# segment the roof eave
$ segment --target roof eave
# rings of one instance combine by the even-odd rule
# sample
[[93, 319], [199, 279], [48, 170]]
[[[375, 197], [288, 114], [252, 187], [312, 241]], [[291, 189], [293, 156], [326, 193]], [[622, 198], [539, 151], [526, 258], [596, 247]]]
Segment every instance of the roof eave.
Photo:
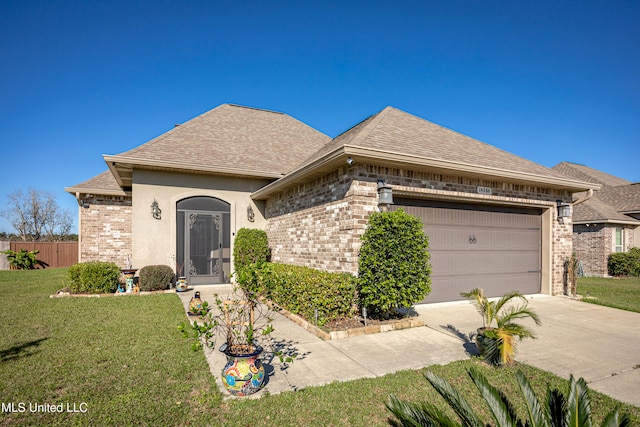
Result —
[[572, 221], [573, 224], [610, 224], [633, 225], [640, 226], [640, 221], [626, 220], [604, 219], [594, 219], [592, 220], [580, 220]]
[[274, 182], [253, 193], [251, 197], [256, 200], [263, 200], [271, 195], [292, 185], [298, 184], [315, 175], [322, 170], [326, 170], [332, 165], [339, 165], [345, 158], [350, 157], [357, 161], [366, 161], [374, 163], [383, 163], [387, 166], [392, 166], [434, 170], [457, 174], [473, 176], [485, 176], [492, 179], [499, 177], [508, 181], [538, 185], [543, 184], [548, 187], [575, 192], [586, 191], [590, 189], [597, 190], [601, 188], [599, 184], [577, 181], [569, 179], [543, 176], [521, 172], [516, 172], [503, 169], [493, 168], [408, 155], [388, 151], [348, 145], [338, 147], [316, 160], [302, 166]]
[[379, 161], [387, 161], [394, 165], [411, 166], [415, 167], [439, 170], [461, 174], [475, 176], [480, 175], [492, 178], [498, 177], [503, 178], [509, 181], [536, 184], [544, 184], [551, 188], [567, 190], [574, 192], [586, 191], [590, 189], [597, 190], [602, 187], [598, 184], [585, 182], [562, 178], [544, 176], [523, 172], [512, 171], [504, 169], [480, 166], [464, 163], [401, 154], [388, 151], [368, 148], [354, 147], [346, 146], [346, 154], [354, 156], [370, 156]]
[[[267, 179], [277, 179], [283, 177], [282, 173], [275, 171], [263, 171], [226, 167], [204, 167], [201, 165], [184, 162], [163, 161], [143, 159], [133, 157], [102, 155], [105, 161], [112, 172], [116, 180], [121, 187], [130, 187], [132, 184], [132, 172], [134, 168], [159, 169], [168, 169], [178, 171], [207, 173]], [[127, 176], [122, 176], [124, 171]]]
[[105, 189], [77, 186], [71, 187], [65, 187], [64, 191], [72, 195], [77, 196], [77, 194], [94, 194], [114, 196], [132, 196], [130, 191], [119, 190]]

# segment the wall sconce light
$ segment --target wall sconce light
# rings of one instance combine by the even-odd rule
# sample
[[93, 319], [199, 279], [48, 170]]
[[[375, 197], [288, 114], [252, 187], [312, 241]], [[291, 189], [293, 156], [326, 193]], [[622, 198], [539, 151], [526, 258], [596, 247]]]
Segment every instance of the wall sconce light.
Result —
[[558, 219], [562, 219], [571, 216], [571, 205], [560, 200], [557, 200], [557, 213]]
[[389, 205], [393, 204], [393, 196], [392, 187], [386, 184], [385, 180], [378, 180], [378, 190], [379, 200], [378, 204], [385, 210]]
[[154, 219], [160, 220], [161, 218], [161, 210], [158, 205], [158, 203], [154, 198], [154, 200], [151, 205], [151, 212]]
[[247, 218], [249, 222], [254, 222], [255, 216], [254, 212], [251, 206], [248, 206], [247, 209]]

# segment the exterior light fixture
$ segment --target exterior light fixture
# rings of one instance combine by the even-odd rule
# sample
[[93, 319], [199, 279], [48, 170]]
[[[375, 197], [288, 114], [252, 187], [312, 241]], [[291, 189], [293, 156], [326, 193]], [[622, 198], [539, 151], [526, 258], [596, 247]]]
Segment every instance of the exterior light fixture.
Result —
[[251, 206], [248, 206], [247, 209], [247, 218], [249, 222], [254, 222], [255, 216], [254, 212]]
[[557, 203], [557, 213], [558, 219], [562, 219], [571, 216], [571, 205], [560, 200], [557, 200], [556, 205]]
[[393, 198], [392, 187], [386, 184], [385, 180], [378, 180], [378, 191], [379, 199], [378, 203], [380, 207], [384, 210], [390, 205], [394, 203]]
[[151, 212], [154, 219], [160, 220], [161, 218], [161, 210], [158, 205], [158, 203], [154, 198], [154, 200], [151, 205]]

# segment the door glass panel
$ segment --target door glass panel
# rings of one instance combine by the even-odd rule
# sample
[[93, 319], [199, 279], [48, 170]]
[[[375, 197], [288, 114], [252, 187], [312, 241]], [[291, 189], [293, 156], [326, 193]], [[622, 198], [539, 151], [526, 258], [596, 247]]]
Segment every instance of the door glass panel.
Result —
[[220, 215], [214, 215], [203, 213], [190, 212], [189, 217], [189, 274], [194, 276], [205, 275], [214, 275], [219, 272], [220, 267], [217, 254], [219, 250]]
[[[230, 272], [230, 222], [229, 205], [220, 200], [206, 197], [196, 197], [177, 202], [177, 245], [176, 252], [177, 264], [184, 263], [184, 270], [190, 284], [227, 283]], [[223, 208], [227, 211], [212, 211], [208, 209]]]

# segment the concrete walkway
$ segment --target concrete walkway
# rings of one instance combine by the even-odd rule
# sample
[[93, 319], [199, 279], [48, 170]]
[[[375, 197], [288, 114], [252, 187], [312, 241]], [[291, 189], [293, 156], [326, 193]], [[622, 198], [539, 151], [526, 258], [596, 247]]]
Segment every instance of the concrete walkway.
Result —
[[[481, 318], [469, 302], [417, 305], [416, 310], [427, 326], [422, 327], [328, 341], [323, 341], [282, 316], [277, 315], [274, 321], [275, 331], [272, 335], [276, 340], [296, 350], [298, 358], [283, 370], [278, 361], [267, 366], [268, 381], [263, 390], [254, 396], [258, 397], [266, 392], [273, 394], [334, 382], [381, 376], [401, 370], [416, 369], [435, 364], [443, 364], [468, 358], [477, 352], [470, 338], [481, 323]], [[619, 400], [640, 406], [640, 314], [593, 305], [560, 297], [536, 295], [530, 297], [530, 305], [541, 317], [543, 325], [536, 329], [539, 338], [520, 343], [517, 360], [554, 373], [567, 379], [572, 372], [575, 377], [584, 377], [592, 389], [600, 391]], [[226, 360], [225, 356], [217, 350], [205, 351], [212, 373], [223, 391], [220, 374]], [[224, 295], [232, 291], [229, 285], [206, 285], [197, 288], [204, 300], [213, 301], [213, 293]], [[186, 309], [194, 291], [179, 293]]]

